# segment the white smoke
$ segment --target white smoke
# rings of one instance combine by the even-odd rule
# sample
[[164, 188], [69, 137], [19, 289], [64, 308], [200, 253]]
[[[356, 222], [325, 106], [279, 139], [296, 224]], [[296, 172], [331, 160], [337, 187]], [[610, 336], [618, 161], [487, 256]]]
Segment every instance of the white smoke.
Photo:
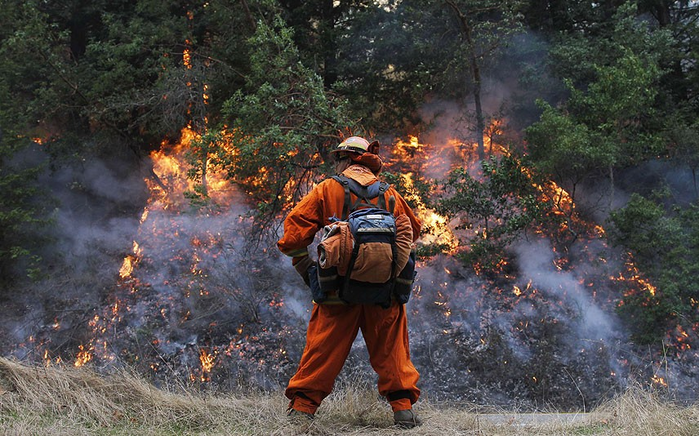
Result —
[[568, 271], [562, 271], [557, 268], [554, 262], [554, 250], [549, 241], [544, 239], [538, 239], [534, 241], [521, 241], [512, 247], [517, 256], [518, 268], [520, 272], [519, 280], [525, 282], [530, 281], [533, 287], [543, 292], [547, 297], [558, 301], [563, 305], [573, 311], [573, 316], [577, 318], [576, 324], [580, 327], [578, 334], [581, 340], [598, 340], [607, 341], [615, 336], [616, 323], [610, 315], [606, 313], [592, 301], [589, 292], [582, 284], [586, 278], [577, 276], [575, 269]]

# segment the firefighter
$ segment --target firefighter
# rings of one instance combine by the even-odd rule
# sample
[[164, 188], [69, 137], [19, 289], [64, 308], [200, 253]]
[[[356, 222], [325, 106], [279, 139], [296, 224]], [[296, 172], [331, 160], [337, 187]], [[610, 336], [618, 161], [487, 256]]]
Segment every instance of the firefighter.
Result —
[[[290, 400], [287, 413], [292, 419], [312, 419], [323, 399], [331, 393], [335, 381], [348, 355], [360, 328], [366, 344], [371, 365], [378, 375], [378, 390], [389, 402], [393, 411], [395, 425], [410, 429], [422, 423], [411, 407], [421, 394], [416, 384], [420, 376], [410, 359], [407, 322], [405, 306], [394, 300], [388, 308], [367, 304], [345, 304], [335, 295], [324, 295], [323, 303], [314, 302], [308, 328], [305, 348], [297, 371], [289, 381], [285, 394]], [[317, 265], [309, 256], [307, 247], [312, 243], [317, 232], [330, 223], [330, 217], [342, 217], [345, 200], [345, 192], [341, 184], [330, 178], [319, 184], [294, 207], [285, 220], [283, 237], [278, 241], [279, 250], [292, 258], [292, 264], [309, 286], [314, 282]], [[332, 152], [336, 172], [367, 186], [377, 181], [383, 164], [378, 154], [378, 142], [369, 143], [365, 138], [354, 136], [343, 141]], [[384, 194], [387, 201], [392, 197], [395, 202], [393, 213], [397, 217], [404, 214], [411, 220], [413, 243], [419, 235], [421, 224], [405, 201], [391, 186]]]

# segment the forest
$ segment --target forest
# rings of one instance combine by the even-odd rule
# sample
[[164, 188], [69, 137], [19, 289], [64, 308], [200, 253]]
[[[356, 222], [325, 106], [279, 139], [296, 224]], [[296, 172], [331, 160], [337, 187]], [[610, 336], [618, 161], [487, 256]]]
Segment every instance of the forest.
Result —
[[[87, 365], [104, 372], [129, 366], [160, 385], [184, 384], [199, 389], [280, 389], [294, 372], [303, 347], [311, 303], [308, 289], [276, 247], [285, 215], [315, 184], [332, 174], [328, 152], [349, 135], [378, 139], [385, 168], [382, 177], [402, 192], [425, 225], [418, 246], [418, 274], [408, 308], [413, 359], [431, 399], [533, 409], [586, 410], [635, 382], [682, 402], [696, 401], [699, 348], [699, 180], [699, 5], [696, 1], [386, 0], [209, 0], [0, 0], [0, 355], [42, 365]], [[341, 375], [341, 382], [373, 376], [360, 340]]]

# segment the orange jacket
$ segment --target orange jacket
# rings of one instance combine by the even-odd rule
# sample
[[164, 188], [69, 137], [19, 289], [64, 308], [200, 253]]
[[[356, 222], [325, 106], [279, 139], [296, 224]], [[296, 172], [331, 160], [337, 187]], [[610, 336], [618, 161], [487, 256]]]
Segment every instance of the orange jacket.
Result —
[[[278, 247], [282, 253], [292, 257], [297, 257], [307, 255], [307, 247], [312, 244], [317, 232], [330, 223], [330, 217], [342, 218], [343, 207], [345, 199], [345, 192], [343, 186], [334, 179], [329, 178], [319, 184], [295, 206], [286, 218], [284, 224], [284, 235], [278, 242]], [[395, 198], [395, 206], [393, 212], [396, 217], [404, 214], [408, 216], [412, 227], [413, 243], [419, 236], [421, 228], [421, 223], [402, 197], [394, 188], [391, 187], [384, 193], [386, 204], [391, 195]], [[366, 187], [378, 179], [368, 168], [354, 163], [342, 173], [344, 175], [357, 181]], [[356, 197], [352, 194], [353, 201]]]

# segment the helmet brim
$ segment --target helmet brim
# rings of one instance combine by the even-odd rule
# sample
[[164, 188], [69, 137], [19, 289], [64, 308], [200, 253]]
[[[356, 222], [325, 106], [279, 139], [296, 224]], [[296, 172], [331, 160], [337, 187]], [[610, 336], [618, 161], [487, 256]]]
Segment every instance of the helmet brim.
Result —
[[366, 148], [366, 150], [362, 148], [349, 146], [341, 146], [330, 151], [330, 153], [346, 152], [350, 152], [354, 153], [363, 154], [367, 152], [372, 149], [372, 146], [377, 145], [380, 143], [376, 140], [369, 143], [367, 150]]
[[330, 153], [348, 152], [353, 153], [362, 154], [367, 152], [368, 151], [357, 147], [340, 147], [330, 151]]

